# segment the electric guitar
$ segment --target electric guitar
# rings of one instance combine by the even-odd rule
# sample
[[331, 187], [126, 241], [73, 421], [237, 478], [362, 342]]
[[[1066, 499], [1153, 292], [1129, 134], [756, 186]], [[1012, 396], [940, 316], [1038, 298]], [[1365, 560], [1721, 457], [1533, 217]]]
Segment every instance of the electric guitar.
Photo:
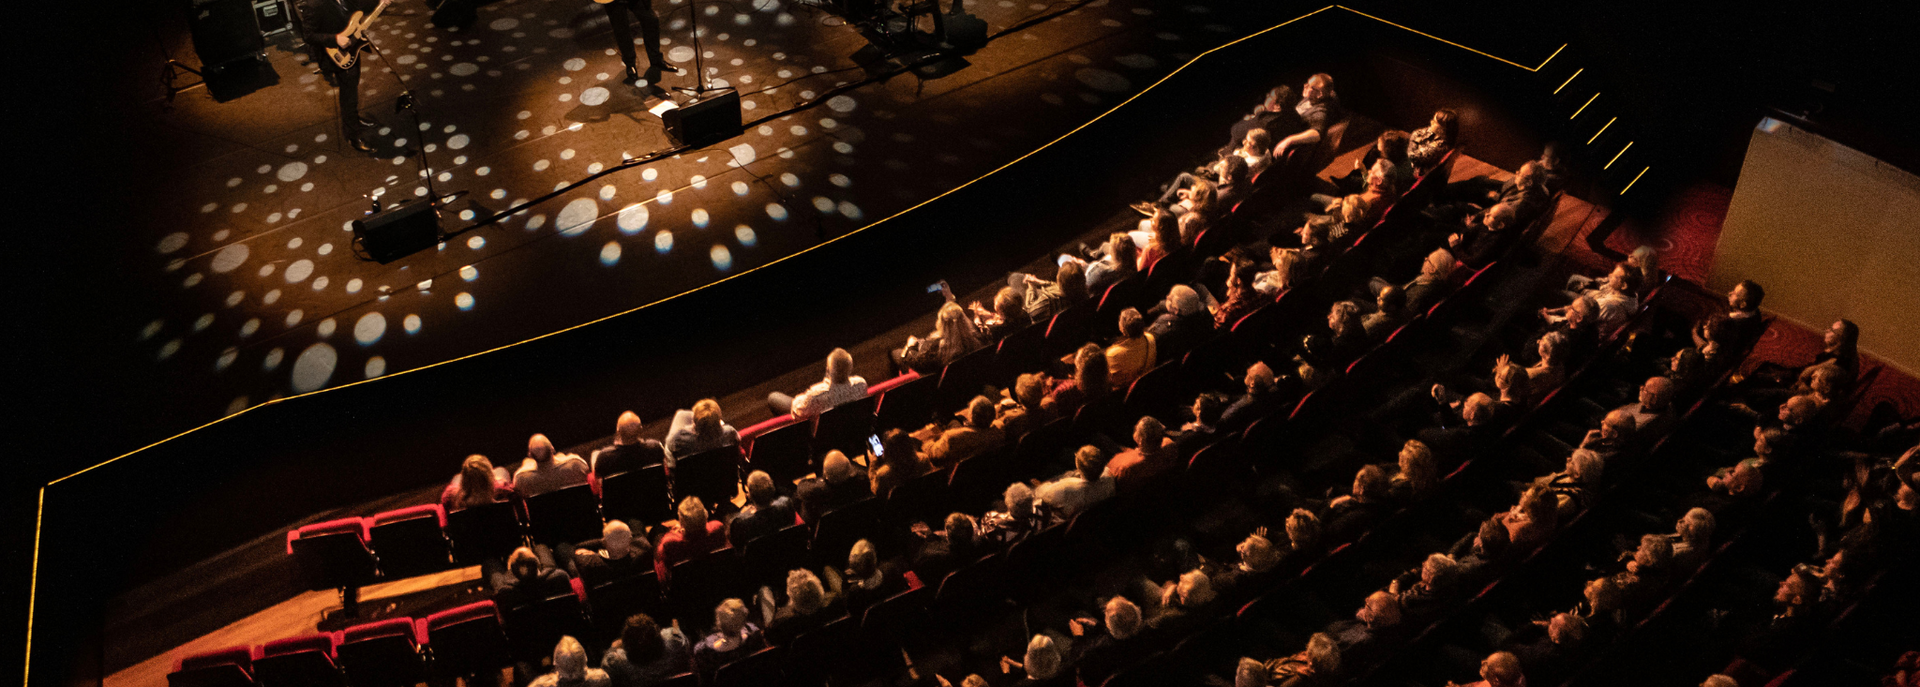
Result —
[[354, 12], [349, 19], [346, 29], [342, 32], [350, 37], [347, 46], [330, 45], [325, 48], [325, 52], [338, 68], [344, 70], [353, 68], [357, 63], [363, 50], [369, 45], [370, 41], [365, 35], [366, 30], [375, 22], [383, 10], [390, 4], [391, 0], [382, 0], [372, 12]]

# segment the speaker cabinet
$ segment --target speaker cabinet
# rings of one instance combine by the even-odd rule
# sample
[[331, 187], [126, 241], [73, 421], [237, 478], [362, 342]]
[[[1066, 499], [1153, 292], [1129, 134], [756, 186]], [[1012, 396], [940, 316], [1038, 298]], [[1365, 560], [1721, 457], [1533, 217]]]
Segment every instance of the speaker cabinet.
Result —
[[255, 9], [250, 0], [201, 0], [193, 3], [189, 10], [189, 27], [195, 52], [208, 70], [216, 70], [225, 65], [262, 54], [267, 46], [256, 17]]
[[428, 199], [412, 199], [392, 206], [352, 223], [353, 233], [369, 257], [383, 264], [392, 262], [415, 252], [436, 246], [440, 239], [438, 216]]
[[676, 141], [683, 145], [703, 145], [720, 141], [740, 134], [743, 128], [739, 95], [734, 89], [729, 88], [707, 93], [691, 103], [666, 111], [661, 115], [668, 133]]

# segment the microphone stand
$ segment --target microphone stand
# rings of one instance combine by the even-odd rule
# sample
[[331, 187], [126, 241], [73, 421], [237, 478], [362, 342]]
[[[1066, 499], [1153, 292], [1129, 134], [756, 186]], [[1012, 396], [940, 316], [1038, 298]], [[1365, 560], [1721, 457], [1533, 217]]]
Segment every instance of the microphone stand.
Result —
[[[396, 99], [394, 107], [396, 114], [404, 112], [408, 115], [412, 125], [412, 133], [407, 137], [413, 141], [409, 152], [417, 158], [420, 172], [425, 180], [429, 201], [435, 210], [436, 218], [440, 208], [445, 207], [447, 201], [465, 194], [463, 190], [445, 198], [438, 193], [434, 183], [434, 172], [428, 160], [424, 144], [424, 136], [417, 106], [417, 97], [400, 77], [400, 70], [392, 70], [396, 77], [401, 93]], [[375, 53], [381, 62], [391, 68], [383, 53], [376, 45], [369, 41], [366, 46]]]
[[692, 45], [695, 56], [697, 79], [697, 84], [696, 88], [676, 87], [676, 90], [692, 95], [696, 101], [706, 93], [718, 89], [709, 87], [706, 73], [704, 69], [703, 52], [701, 45], [700, 28], [698, 23], [699, 9], [698, 0], [689, 0], [690, 24], [692, 31]]

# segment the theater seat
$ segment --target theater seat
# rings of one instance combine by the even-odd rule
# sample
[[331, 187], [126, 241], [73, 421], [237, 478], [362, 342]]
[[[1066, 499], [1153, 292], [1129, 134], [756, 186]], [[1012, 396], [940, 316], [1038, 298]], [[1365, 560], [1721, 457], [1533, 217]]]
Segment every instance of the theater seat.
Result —
[[674, 518], [674, 506], [670, 494], [669, 481], [664, 465], [652, 465], [637, 470], [610, 475], [601, 480], [601, 507], [608, 518], [640, 523], [658, 523]]
[[867, 437], [873, 432], [875, 412], [881, 391], [876, 391], [876, 387], [870, 387], [868, 396], [839, 405], [824, 412], [816, 418], [811, 443], [811, 456], [817, 458], [832, 450], [839, 450], [851, 457], [859, 455], [866, 450]]
[[367, 545], [367, 522], [361, 518], [345, 518], [305, 526], [287, 533], [287, 554], [292, 556], [307, 589], [315, 591], [356, 588], [377, 580], [376, 560]]
[[606, 636], [616, 636], [627, 618], [636, 613], [645, 613], [657, 619], [666, 619], [664, 608], [661, 586], [655, 573], [649, 569], [641, 574], [609, 580], [587, 589], [587, 598], [596, 627]]
[[783, 416], [741, 431], [741, 442], [748, 444], [747, 463], [753, 469], [767, 472], [779, 483], [788, 484], [814, 471], [811, 464], [810, 453], [814, 423], [811, 419], [799, 419], [788, 416]]
[[525, 543], [521, 533], [517, 502], [501, 502], [465, 508], [448, 513], [446, 531], [453, 548], [456, 562], [462, 565], [475, 565], [487, 560], [503, 560], [516, 548]]
[[529, 533], [536, 542], [551, 544], [583, 541], [600, 537], [604, 523], [599, 512], [599, 503], [590, 485], [581, 484], [529, 497], [525, 500]]
[[588, 627], [583, 586], [577, 578], [572, 580], [573, 592], [558, 595], [510, 609], [502, 609], [510, 652], [514, 658], [534, 660], [551, 655], [561, 636], [586, 636]]
[[766, 585], [778, 588], [784, 588], [787, 572], [805, 566], [809, 542], [812, 534], [805, 525], [794, 524], [747, 542], [743, 547], [742, 558], [745, 573], [751, 586]]
[[896, 428], [917, 429], [931, 417], [935, 392], [940, 379], [934, 376], [920, 376], [884, 392], [881, 396], [875, 411], [875, 426], [877, 433]]
[[251, 669], [252, 658], [249, 646], [238, 646], [186, 656], [176, 660], [167, 678], [169, 687], [251, 687], [257, 684]]
[[337, 652], [338, 659], [348, 682], [356, 687], [394, 687], [414, 685], [427, 679], [425, 665], [418, 647], [425, 642], [412, 618], [401, 617], [349, 627], [343, 633]]
[[714, 505], [731, 499], [738, 490], [739, 478], [740, 447], [733, 446], [710, 450], [677, 459], [672, 476], [673, 499], [676, 503], [690, 496], [697, 496], [712, 509]]
[[713, 683], [714, 687], [758, 687], [782, 683], [781, 665], [783, 648], [776, 646], [770, 646], [721, 666], [716, 672]]
[[990, 381], [994, 368], [996, 351], [991, 347], [984, 347], [961, 356], [944, 367], [938, 383], [933, 408], [934, 413], [950, 413], [965, 407], [970, 400], [981, 393], [984, 386]]
[[336, 650], [341, 640], [341, 632], [302, 635], [276, 640], [255, 647], [252, 653], [252, 661], [255, 678], [262, 687], [344, 687], [345, 679], [336, 662]]
[[416, 635], [424, 637], [432, 655], [434, 672], [443, 679], [480, 674], [484, 671], [503, 667], [511, 663], [504, 621], [492, 600], [468, 604], [436, 613], [417, 621]]
[[428, 504], [376, 514], [371, 520], [369, 543], [378, 560], [381, 574], [388, 579], [397, 579], [442, 571], [454, 566], [451, 545], [445, 534], [446, 514], [440, 504]]

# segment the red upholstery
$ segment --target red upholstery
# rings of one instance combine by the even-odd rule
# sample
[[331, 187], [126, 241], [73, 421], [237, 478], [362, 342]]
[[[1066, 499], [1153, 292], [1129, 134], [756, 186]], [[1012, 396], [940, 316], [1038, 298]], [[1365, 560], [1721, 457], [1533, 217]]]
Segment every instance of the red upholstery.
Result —
[[173, 672], [177, 672], [222, 665], [237, 665], [245, 668], [250, 667], [252, 658], [250, 646], [241, 645], [177, 658], [173, 666]]
[[400, 636], [408, 638], [410, 642], [416, 645], [425, 643], [425, 636], [420, 627], [416, 628], [412, 618], [401, 617], [349, 627], [342, 634], [341, 644], [347, 644], [393, 636]]
[[445, 510], [440, 504], [426, 504], [375, 514], [369, 524], [369, 528], [387, 523], [414, 518], [426, 513], [434, 513], [440, 527], [444, 529], [447, 523]]
[[876, 396], [920, 377], [918, 373], [911, 370], [905, 373], [877, 384], [868, 387], [868, 396]]
[[750, 442], [753, 438], [779, 428], [806, 421], [808, 419], [798, 418], [789, 415], [779, 415], [739, 431], [740, 442]]
[[580, 577], [574, 577], [570, 579], [570, 584], [575, 595], [583, 604], [587, 602], [587, 594], [584, 582]]
[[422, 630], [438, 628], [459, 622], [489, 616], [500, 619], [499, 611], [494, 601], [485, 600], [434, 613], [417, 621]]
[[305, 537], [351, 532], [356, 534], [363, 543], [368, 539], [370, 526], [366, 518], [344, 518], [300, 527], [287, 533], [287, 555], [293, 555], [293, 541]]
[[316, 651], [332, 657], [341, 639], [340, 632], [301, 635], [272, 641], [253, 647], [252, 656], [254, 660], [303, 652]]

